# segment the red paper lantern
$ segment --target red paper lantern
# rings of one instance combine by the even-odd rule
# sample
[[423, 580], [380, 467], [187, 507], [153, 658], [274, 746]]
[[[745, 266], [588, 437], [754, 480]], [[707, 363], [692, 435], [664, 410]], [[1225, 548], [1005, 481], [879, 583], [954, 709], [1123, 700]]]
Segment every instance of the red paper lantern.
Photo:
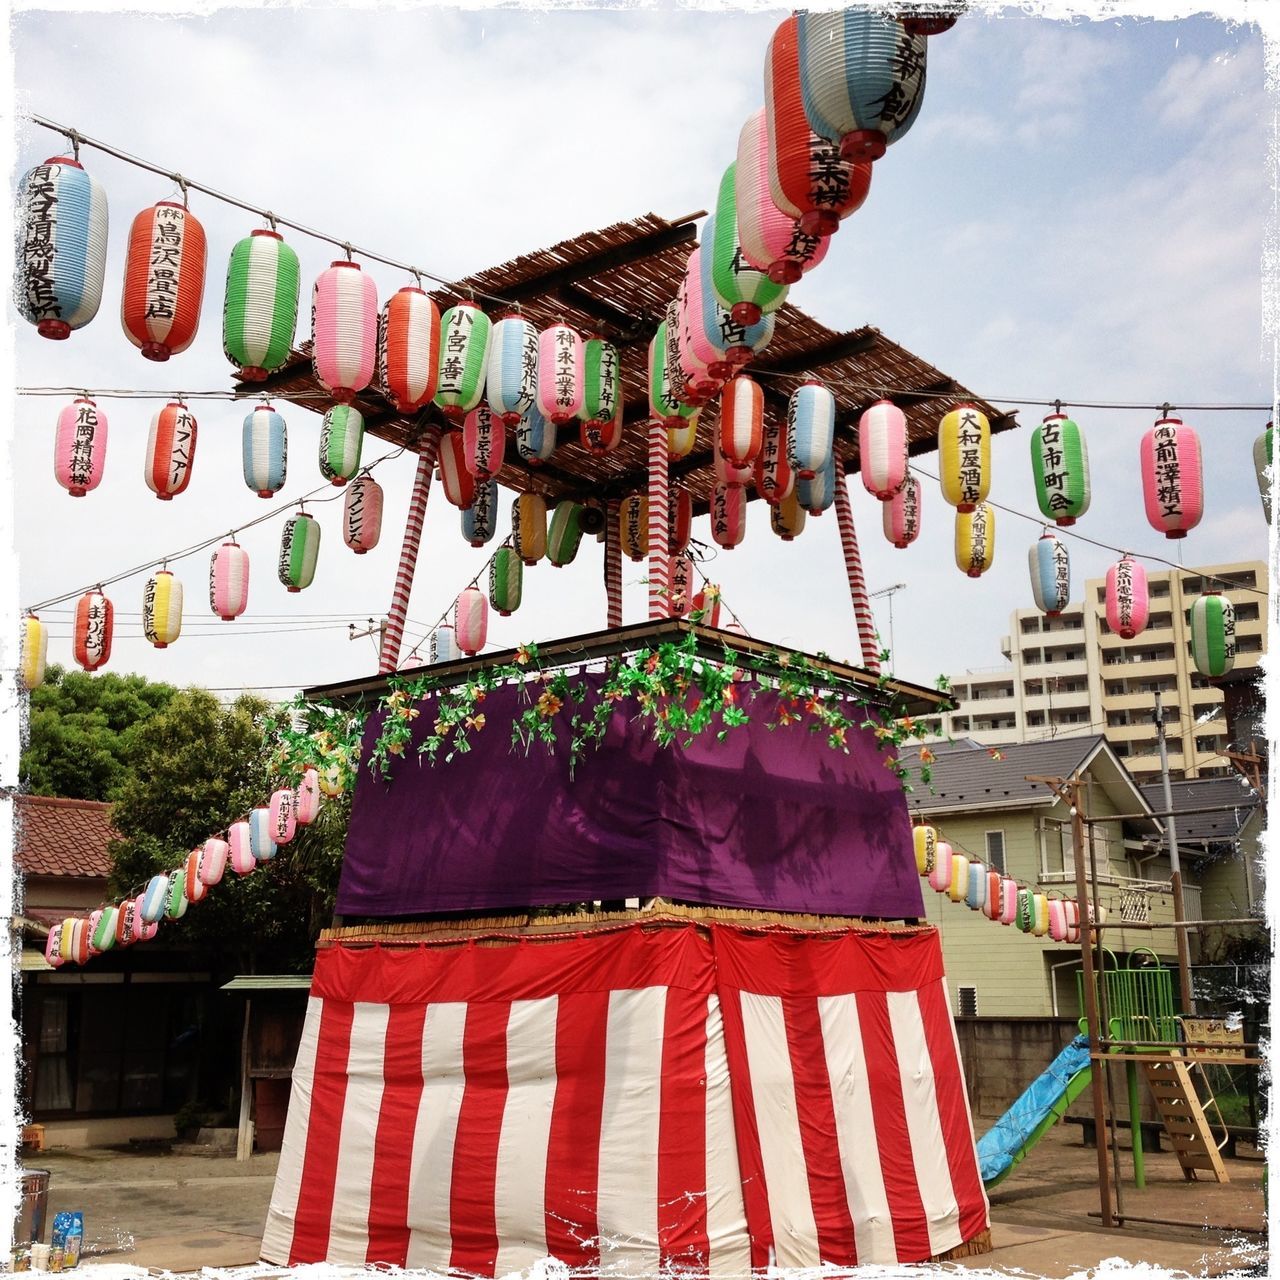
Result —
[[127, 246], [121, 316], [126, 335], [148, 360], [163, 361], [188, 349], [199, 324], [206, 264], [206, 241], [202, 224], [182, 205], [165, 200], [139, 213], [133, 221]]

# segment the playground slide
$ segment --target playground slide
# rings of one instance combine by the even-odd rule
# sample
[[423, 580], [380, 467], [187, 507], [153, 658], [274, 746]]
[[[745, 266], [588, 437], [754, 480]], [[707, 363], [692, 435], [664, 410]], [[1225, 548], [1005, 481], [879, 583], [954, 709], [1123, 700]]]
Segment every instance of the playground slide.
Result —
[[1061, 1118], [1071, 1104], [1089, 1085], [1091, 1074], [1087, 1036], [1079, 1035], [1064, 1048], [1048, 1067], [1016, 1100], [1009, 1109], [978, 1142], [977, 1147], [981, 1175], [985, 1187], [990, 1190], [1004, 1179], [1051, 1126]]

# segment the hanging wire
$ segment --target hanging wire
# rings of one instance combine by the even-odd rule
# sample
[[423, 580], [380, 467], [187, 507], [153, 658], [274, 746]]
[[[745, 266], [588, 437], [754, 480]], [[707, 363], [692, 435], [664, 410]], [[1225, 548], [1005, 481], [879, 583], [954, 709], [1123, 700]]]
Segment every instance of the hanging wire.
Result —
[[[449, 604], [439, 618], [421, 636], [405, 657], [397, 663], [397, 668], [405, 664], [409, 659], [418, 656], [421, 647], [439, 627], [446, 624], [453, 604]], [[482, 577], [486, 576], [499, 550], [513, 546], [509, 535], [495, 549], [478, 572], [454, 597], [455, 602], [462, 592], [472, 587], [477, 587]]]
[[37, 114], [26, 117], [33, 123], [67, 137], [71, 142], [77, 158], [80, 145], [89, 146], [133, 166], [173, 180], [182, 190], [185, 205], [188, 188], [227, 204], [255, 214], [269, 221], [274, 229], [278, 225], [286, 226], [312, 238], [332, 245], [346, 253], [348, 260], [355, 254], [430, 280], [455, 294], [476, 294], [500, 303], [511, 303], [500, 295], [485, 292], [436, 275], [422, 268], [355, 246], [350, 242], [286, 218], [236, 197], [185, 177], [177, 172], [141, 158]]

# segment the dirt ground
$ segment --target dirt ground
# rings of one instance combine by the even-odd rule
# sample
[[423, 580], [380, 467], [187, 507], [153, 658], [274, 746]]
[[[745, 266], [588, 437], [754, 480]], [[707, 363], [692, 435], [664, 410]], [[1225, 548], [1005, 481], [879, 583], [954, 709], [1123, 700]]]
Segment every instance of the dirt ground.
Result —
[[[1092, 1271], [1109, 1258], [1153, 1265], [1161, 1270], [1208, 1276], [1243, 1271], [1267, 1275], [1260, 1154], [1245, 1146], [1227, 1165], [1231, 1183], [1185, 1182], [1173, 1153], [1147, 1153], [1147, 1188], [1140, 1193], [1132, 1185], [1130, 1152], [1122, 1151], [1122, 1213], [1185, 1223], [1180, 1227], [1135, 1223], [1108, 1231], [1090, 1212], [1098, 1212], [1096, 1152], [1082, 1144], [1078, 1127], [1055, 1128], [992, 1195], [993, 1252], [967, 1265], [1061, 1279]], [[179, 1272], [249, 1265], [255, 1263], [277, 1162], [276, 1155], [258, 1155], [243, 1164], [233, 1159], [95, 1151], [48, 1153], [29, 1162], [52, 1171], [47, 1221], [59, 1210], [80, 1209], [85, 1217], [85, 1265], [117, 1264]]]

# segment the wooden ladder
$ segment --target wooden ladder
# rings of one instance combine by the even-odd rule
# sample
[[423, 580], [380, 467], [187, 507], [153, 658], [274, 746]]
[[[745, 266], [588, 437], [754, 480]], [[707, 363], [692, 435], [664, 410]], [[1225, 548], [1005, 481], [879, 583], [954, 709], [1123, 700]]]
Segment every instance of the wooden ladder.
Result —
[[1208, 1170], [1217, 1182], [1227, 1184], [1230, 1180], [1192, 1081], [1186, 1063], [1175, 1058], [1142, 1063], [1143, 1070], [1165, 1128], [1169, 1134], [1185, 1178], [1195, 1181], [1199, 1170]]

